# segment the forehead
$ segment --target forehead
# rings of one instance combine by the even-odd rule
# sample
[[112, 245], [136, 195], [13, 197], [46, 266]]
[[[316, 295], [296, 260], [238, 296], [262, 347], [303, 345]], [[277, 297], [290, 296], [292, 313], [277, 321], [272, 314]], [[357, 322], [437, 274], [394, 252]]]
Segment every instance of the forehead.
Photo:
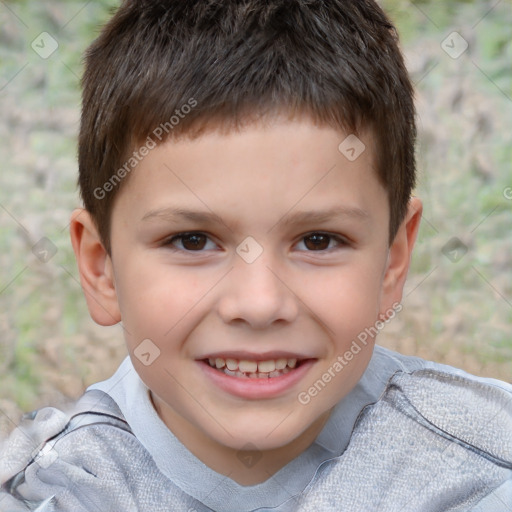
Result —
[[319, 126], [308, 118], [296, 119], [279, 119], [272, 122], [252, 123], [238, 130], [209, 130], [196, 137], [171, 139], [154, 147], [137, 165], [121, 193], [120, 202], [131, 205], [141, 219], [167, 208], [221, 212], [250, 211], [249, 206], [259, 206], [260, 218], [287, 214], [300, 207], [304, 210], [318, 209], [321, 204], [334, 208], [363, 212], [370, 207], [386, 203], [387, 194], [379, 182], [375, 171], [373, 141], [369, 131], [357, 136], [326, 126]]

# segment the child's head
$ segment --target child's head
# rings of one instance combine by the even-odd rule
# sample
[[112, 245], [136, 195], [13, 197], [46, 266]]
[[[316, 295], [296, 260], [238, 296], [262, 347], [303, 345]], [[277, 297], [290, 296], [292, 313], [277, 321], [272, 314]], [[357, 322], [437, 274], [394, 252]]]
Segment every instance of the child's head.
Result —
[[303, 450], [319, 432], [330, 409], [354, 387], [368, 364], [377, 332], [397, 312], [421, 213], [421, 204], [409, 201], [414, 179], [414, 112], [410, 85], [391, 24], [373, 2], [285, 0], [257, 1], [126, 1], [88, 52], [84, 82], [83, 118], [80, 139], [80, 185], [86, 208], [71, 223], [72, 239], [91, 316], [102, 325], [121, 322], [134, 367], [149, 388], [160, 416], [176, 435], [204, 461], [227, 474], [218, 446], [234, 450], [250, 446], [263, 450], [283, 450], [281, 461]]

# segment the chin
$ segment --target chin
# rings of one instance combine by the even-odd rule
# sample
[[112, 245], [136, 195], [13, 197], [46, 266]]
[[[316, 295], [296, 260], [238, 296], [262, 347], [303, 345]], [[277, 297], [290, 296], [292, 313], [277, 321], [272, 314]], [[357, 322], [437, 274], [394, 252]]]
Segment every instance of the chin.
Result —
[[[232, 436], [224, 435], [217, 441], [235, 450], [250, 449], [249, 445], [263, 451], [279, 449], [295, 441], [310, 426], [307, 424], [297, 424], [286, 419], [286, 415], [282, 415], [274, 421], [265, 423], [265, 426], [259, 425], [255, 419], [249, 429], [245, 423], [239, 427], [230, 429]], [[232, 423], [233, 427], [236, 426]]]

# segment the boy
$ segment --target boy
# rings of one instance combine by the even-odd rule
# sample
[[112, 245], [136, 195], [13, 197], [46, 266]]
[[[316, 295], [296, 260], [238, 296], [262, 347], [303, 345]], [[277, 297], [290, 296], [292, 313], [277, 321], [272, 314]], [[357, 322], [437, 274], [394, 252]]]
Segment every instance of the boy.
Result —
[[503, 511], [512, 510], [512, 387], [504, 382], [474, 377], [453, 368], [391, 352], [374, 345], [377, 332], [401, 310], [401, 295], [421, 215], [421, 201], [410, 197], [414, 184], [414, 112], [411, 87], [390, 21], [373, 2], [285, 0], [219, 2], [126, 0], [87, 52], [79, 149], [80, 188], [85, 208], [73, 213], [70, 234], [89, 311], [101, 326], [121, 322], [130, 355], [110, 380], [92, 386], [71, 412], [44, 408], [13, 433], [2, 452], [0, 509], [51, 511], [263, 511]]

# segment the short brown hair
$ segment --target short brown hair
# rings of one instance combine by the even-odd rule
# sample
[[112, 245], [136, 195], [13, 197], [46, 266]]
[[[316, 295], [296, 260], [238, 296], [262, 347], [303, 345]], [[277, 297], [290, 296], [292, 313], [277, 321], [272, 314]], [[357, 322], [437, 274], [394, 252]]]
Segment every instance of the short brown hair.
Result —
[[[136, 164], [132, 151], [139, 145], [174, 137], [194, 137], [215, 124], [229, 130], [269, 113], [282, 112], [305, 114], [317, 122], [356, 134], [368, 128], [376, 140], [375, 162], [378, 178], [387, 190], [390, 208], [389, 238], [391, 243], [404, 216], [415, 180], [414, 144], [416, 133], [412, 86], [402, 58], [395, 29], [378, 5], [372, 0], [125, 0], [86, 52], [79, 148], [79, 187], [85, 207], [92, 215], [106, 249], [110, 252], [110, 217], [114, 200], [131, 168]], [[154, 137], [157, 126], [162, 137]]]

